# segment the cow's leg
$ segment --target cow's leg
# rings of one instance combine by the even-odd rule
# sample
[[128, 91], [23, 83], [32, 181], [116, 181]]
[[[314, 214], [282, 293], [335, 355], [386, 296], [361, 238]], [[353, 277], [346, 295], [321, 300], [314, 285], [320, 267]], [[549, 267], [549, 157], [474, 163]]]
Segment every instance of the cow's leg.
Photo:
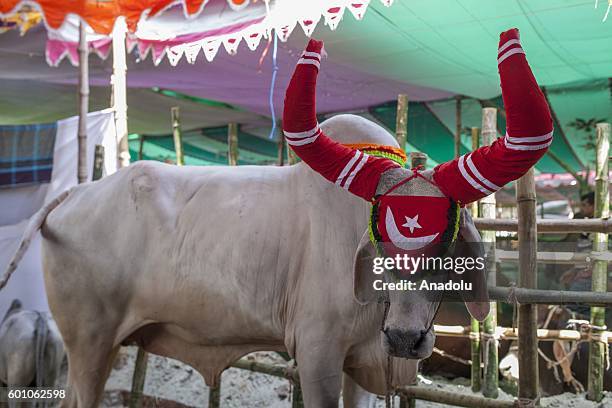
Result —
[[342, 390], [343, 404], [344, 408], [374, 408], [376, 404], [376, 395], [373, 394], [367, 391], [360, 386], [348, 375], [344, 373], [343, 380], [343, 386]]
[[78, 343], [74, 344], [67, 343], [66, 348], [68, 359], [68, 397], [62, 401], [61, 408], [85, 408], [98, 406], [108, 376], [112, 368], [112, 364], [120, 346], [113, 347], [106, 338], [102, 339], [101, 332], [96, 335], [79, 338]]
[[327, 336], [318, 337], [323, 340], [303, 340], [296, 347], [296, 359], [300, 375], [300, 384], [302, 388], [306, 408], [337, 408], [342, 384], [343, 364], [346, 351], [329, 340], [337, 337], [327, 332]]

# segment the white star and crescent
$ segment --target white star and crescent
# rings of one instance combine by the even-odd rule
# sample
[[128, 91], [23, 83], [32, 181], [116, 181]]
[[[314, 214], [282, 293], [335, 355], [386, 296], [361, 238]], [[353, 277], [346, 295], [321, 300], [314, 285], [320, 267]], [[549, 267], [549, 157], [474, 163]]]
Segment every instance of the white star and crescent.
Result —
[[418, 220], [419, 214], [417, 214], [413, 217], [411, 217], [405, 216], [406, 222], [401, 226], [409, 228], [411, 233], [414, 233], [414, 228], [419, 229], [423, 227], [418, 223]]

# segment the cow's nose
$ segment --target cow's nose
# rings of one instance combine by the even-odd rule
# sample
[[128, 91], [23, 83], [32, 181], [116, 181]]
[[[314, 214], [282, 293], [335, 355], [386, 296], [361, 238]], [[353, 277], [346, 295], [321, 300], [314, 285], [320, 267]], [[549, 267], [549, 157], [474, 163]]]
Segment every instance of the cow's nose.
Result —
[[393, 356], [411, 359], [422, 359], [428, 357], [432, 351], [433, 342], [430, 341], [429, 334], [427, 330], [409, 328], [409, 329], [389, 328], [384, 330], [384, 342], [387, 353]]

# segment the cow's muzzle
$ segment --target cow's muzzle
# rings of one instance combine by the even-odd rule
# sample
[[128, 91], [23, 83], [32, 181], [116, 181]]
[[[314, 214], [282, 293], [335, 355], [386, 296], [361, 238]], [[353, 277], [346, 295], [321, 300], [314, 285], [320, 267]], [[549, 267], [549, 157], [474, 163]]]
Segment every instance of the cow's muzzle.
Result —
[[432, 353], [435, 340], [435, 335], [431, 329], [428, 330], [391, 328], [385, 328], [382, 333], [383, 339], [383, 344], [386, 352], [391, 356], [412, 359], [423, 359], [429, 357]]

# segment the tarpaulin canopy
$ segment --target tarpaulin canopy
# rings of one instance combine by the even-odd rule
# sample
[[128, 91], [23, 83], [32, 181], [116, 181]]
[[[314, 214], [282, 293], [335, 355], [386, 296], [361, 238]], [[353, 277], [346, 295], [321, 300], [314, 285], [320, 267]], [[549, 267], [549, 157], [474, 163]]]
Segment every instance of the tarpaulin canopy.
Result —
[[[121, 16], [125, 17], [130, 30], [134, 31], [143, 14], [150, 16], [154, 16], [178, 1], [174, 0], [137, 0], [123, 1], [119, 0], [97, 1], [65, 1], [43, 0], [30, 1], [18, 0], [2, 0], [0, 4], [0, 14], [9, 15], [18, 9], [24, 3], [35, 4], [41, 8], [47, 25], [54, 29], [59, 29], [69, 14], [77, 15], [84, 19], [98, 33], [107, 34], [111, 32], [116, 19]], [[199, 14], [209, 0], [181, 0], [186, 15], [190, 16]], [[249, 0], [225, 0], [232, 8], [237, 9], [245, 7], [249, 4]]]
[[[575, 172], [584, 169], [592, 159], [592, 126], [584, 126], [599, 120], [612, 121], [612, 107], [609, 78], [612, 73], [612, 22], [601, 23], [602, 10], [594, 8], [591, 0], [535, 0], [527, 2], [492, 1], [485, 4], [471, 0], [440, 2], [414, 0], [397, 2], [390, 9], [373, 0], [362, 22], [346, 15], [335, 32], [320, 24], [312, 36], [324, 39], [329, 57], [323, 63], [319, 81], [318, 108], [320, 113], [367, 110], [390, 129], [394, 131], [394, 101], [399, 93], [406, 93], [412, 103], [409, 110], [409, 149], [421, 149], [438, 162], [452, 158], [452, 134], [455, 128], [455, 95], [463, 95], [462, 127], [480, 126], [481, 100], [502, 107], [496, 61], [498, 33], [512, 26], [520, 27], [524, 47], [539, 83], [545, 87], [552, 107], [558, 119], [552, 152]], [[164, 59], [157, 68], [147, 60], [141, 60], [137, 50], [128, 56], [128, 95], [158, 87], [201, 98], [223, 102], [237, 108], [218, 111], [218, 115], [198, 121], [197, 115], [184, 128], [191, 129], [218, 126], [234, 121], [247, 125], [261, 126], [261, 115], [270, 117], [269, 96], [272, 73], [271, 51], [265, 41], [252, 53], [245, 42], [240, 42], [236, 56], [221, 51], [210, 64], [200, 53], [192, 65], [182, 58], [174, 68]], [[15, 31], [0, 35], [0, 79], [10, 81], [17, 79], [27, 80], [35, 87], [42, 83], [61, 84], [70, 87], [76, 84], [77, 70], [66, 62], [53, 69], [45, 65], [46, 29], [33, 29], [21, 38]], [[287, 42], [278, 44], [278, 72], [273, 98], [276, 116], [280, 117], [284, 91], [296, 60], [306, 41], [303, 30], [295, 30]], [[130, 132], [157, 134], [169, 133], [167, 105], [156, 115], [151, 114], [151, 125], [143, 118], [144, 133], [136, 120], [139, 110], [155, 111], [153, 102], [137, 98], [129, 102], [128, 112]], [[108, 86], [112, 62], [91, 58], [90, 63], [91, 85], [103, 87]], [[37, 104], [37, 96], [30, 97], [25, 89], [19, 97], [23, 106], [30, 103], [37, 107], [31, 111], [49, 112], [57, 108], [51, 104]], [[565, 168], [549, 154], [539, 164], [539, 170], [545, 172], [565, 172]], [[501, 112], [498, 119], [500, 134], [504, 129], [504, 119]], [[107, 104], [106, 96], [101, 103], [94, 94], [94, 103]], [[470, 147], [465, 131], [464, 149]], [[200, 108], [204, 113], [208, 108], [203, 104]], [[236, 111], [245, 116], [237, 119]]]

